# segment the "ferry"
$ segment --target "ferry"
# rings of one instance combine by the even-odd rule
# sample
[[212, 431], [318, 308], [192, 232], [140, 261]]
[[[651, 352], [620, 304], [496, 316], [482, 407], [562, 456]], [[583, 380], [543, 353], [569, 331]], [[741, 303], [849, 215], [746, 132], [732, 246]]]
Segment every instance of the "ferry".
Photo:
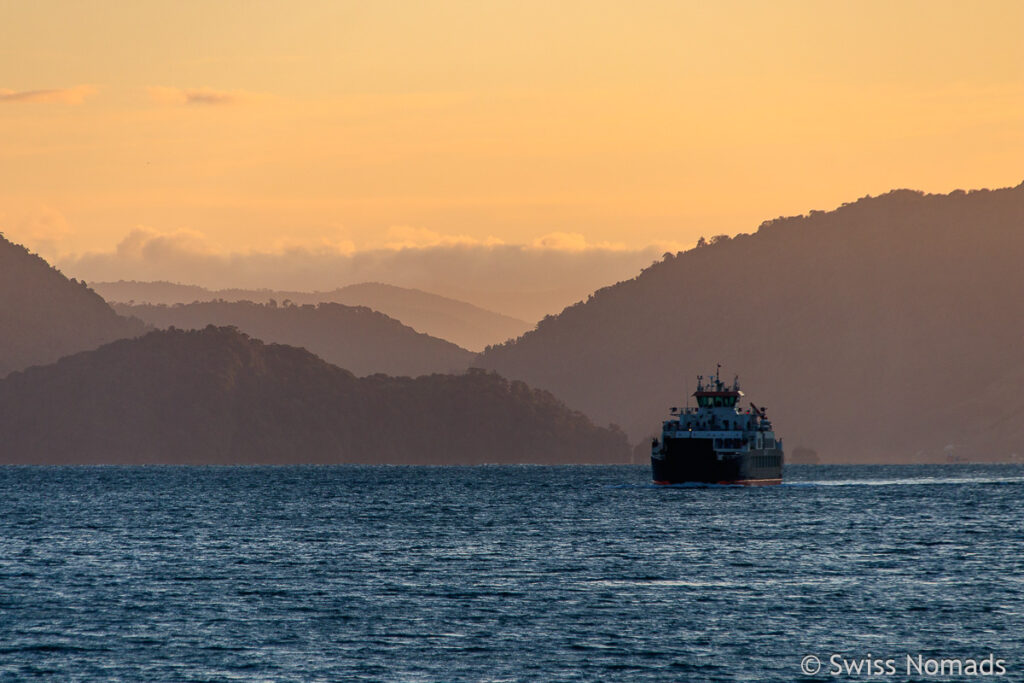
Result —
[[776, 435], [765, 409], [750, 403], [746, 409], [741, 406], [742, 393], [737, 376], [730, 386], [720, 380], [721, 365], [706, 383], [703, 376], [698, 376], [697, 390], [693, 393], [698, 407], [671, 408], [669, 420], [663, 421], [661, 438], [653, 440], [651, 458], [654, 483], [664, 485], [690, 483], [758, 486], [782, 483], [783, 443]]

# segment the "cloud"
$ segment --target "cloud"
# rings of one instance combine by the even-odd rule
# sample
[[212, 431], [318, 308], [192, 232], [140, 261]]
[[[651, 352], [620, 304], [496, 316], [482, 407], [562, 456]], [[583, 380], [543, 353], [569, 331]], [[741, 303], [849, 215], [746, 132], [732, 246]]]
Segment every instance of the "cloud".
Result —
[[492, 236], [482, 240], [465, 235], [445, 235], [428, 229], [405, 226], [393, 226], [386, 231], [382, 247], [390, 250], [411, 249], [418, 249], [443, 246], [494, 246], [504, 244], [502, 240]]
[[589, 242], [583, 234], [579, 233], [554, 232], [539, 237], [532, 242], [531, 246], [536, 249], [552, 249], [575, 252], [596, 249], [618, 251], [629, 250], [625, 244], [605, 242], [595, 243]]
[[204, 235], [196, 231], [180, 230], [168, 233], [161, 233], [149, 228], [142, 227], [132, 230], [117, 246], [115, 254], [120, 261], [159, 264], [164, 263], [169, 259], [174, 260], [183, 255], [197, 256], [217, 254], [217, 247]]
[[357, 250], [348, 241], [286, 242], [269, 251], [226, 251], [200, 233], [191, 231], [160, 232], [146, 227], [133, 230], [112, 251], [88, 253], [64, 258], [57, 263], [66, 274], [89, 281], [134, 280], [167, 280], [212, 288], [265, 288], [299, 291], [329, 290], [349, 284], [374, 281], [416, 288], [460, 299], [526, 319], [537, 319], [585, 297], [596, 289], [633, 276], [662, 255], [663, 245], [631, 249], [588, 245], [584, 239], [540, 239], [529, 244], [505, 244], [495, 239], [477, 240], [463, 236], [446, 236], [426, 230], [402, 227], [387, 231], [386, 246]]
[[147, 88], [150, 99], [158, 104], [177, 105], [220, 105], [235, 104], [246, 98], [247, 94], [240, 91], [223, 91], [205, 87], [192, 89], [158, 86], [152, 86]]
[[52, 103], [72, 105], [79, 105], [98, 91], [95, 87], [87, 85], [80, 85], [64, 89], [47, 89], [23, 91], [16, 91], [8, 89], [0, 89], [0, 103]]
[[551, 248], [572, 251], [579, 251], [587, 248], [587, 243], [584, 235], [577, 233], [554, 232], [540, 237], [534, 240], [532, 244], [534, 248], [546, 249]]

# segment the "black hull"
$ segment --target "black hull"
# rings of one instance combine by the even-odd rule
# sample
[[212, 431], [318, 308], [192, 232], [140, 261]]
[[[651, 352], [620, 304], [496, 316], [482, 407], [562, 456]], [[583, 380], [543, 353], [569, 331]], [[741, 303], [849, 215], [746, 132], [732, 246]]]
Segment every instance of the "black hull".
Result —
[[752, 449], [746, 452], [734, 453], [716, 453], [711, 439], [669, 439], [664, 441], [659, 454], [652, 455], [652, 470], [654, 483], [660, 484], [704, 483], [711, 484], [769, 485], [781, 483], [783, 458], [782, 449]]

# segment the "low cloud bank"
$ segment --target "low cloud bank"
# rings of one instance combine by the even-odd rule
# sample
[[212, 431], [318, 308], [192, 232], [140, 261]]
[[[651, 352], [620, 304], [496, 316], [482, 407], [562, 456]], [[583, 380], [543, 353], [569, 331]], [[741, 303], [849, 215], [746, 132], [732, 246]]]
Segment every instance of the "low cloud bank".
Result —
[[666, 249], [655, 245], [634, 250], [608, 245], [588, 245], [581, 236], [564, 234], [517, 245], [490, 242], [454, 241], [415, 246], [392, 245], [355, 251], [350, 243], [323, 243], [307, 245], [285, 245], [273, 251], [232, 252], [220, 250], [199, 233], [188, 231], [162, 233], [142, 228], [132, 231], [113, 251], [88, 253], [59, 259], [58, 266], [68, 275], [90, 281], [133, 280], [146, 281], [164, 280], [216, 288], [262, 288], [303, 291], [328, 290], [353, 283], [376, 281], [435, 292], [524, 319], [535, 320], [587, 296], [593, 290], [634, 276]]

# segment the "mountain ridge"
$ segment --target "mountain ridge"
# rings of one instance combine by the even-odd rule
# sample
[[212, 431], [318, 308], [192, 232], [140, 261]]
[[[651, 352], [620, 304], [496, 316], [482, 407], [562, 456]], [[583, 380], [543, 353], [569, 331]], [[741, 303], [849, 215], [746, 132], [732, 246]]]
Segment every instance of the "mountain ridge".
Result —
[[241, 331], [269, 343], [280, 343], [305, 348], [331, 363], [361, 376], [378, 373], [415, 376], [443, 372], [463, 372], [471, 363], [475, 354], [450, 342], [421, 333], [384, 314], [366, 307], [354, 307], [336, 303], [305, 304], [297, 305], [260, 304], [247, 301], [210, 301], [170, 306], [114, 304], [114, 310], [138, 318], [158, 328], [204, 329], [207, 325], [236, 327]]
[[0, 382], [0, 433], [6, 435], [0, 461], [9, 464], [278, 464], [321, 463], [466, 464], [552, 462], [623, 462], [629, 457], [624, 434], [597, 426], [547, 393], [478, 369], [461, 375], [431, 375], [413, 379], [374, 375], [360, 379], [300, 348], [260, 342], [231, 328], [208, 327], [202, 330], [155, 331], [138, 338], [121, 340], [64, 358], [53, 364], [15, 372]]
[[[1021, 366], [1024, 308], [1016, 294], [1024, 285], [1019, 265], [1024, 259], [1024, 186], [933, 195], [903, 189], [845, 204], [834, 210], [765, 221], [754, 235], [721, 236], [696, 249], [667, 255], [634, 278], [603, 288], [517, 339], [485, 350], [476, 363], [546, 389], [600, 421], [618, 422], [638, 441], [656, 431], [668, 406], [683, 404], [686, 383], [722, 362], [728, 371], [738, 371], [750, 396], [770, 410], [787, 445], [814, 448], [828, 461], [911, 461], [946, 457], [948, 446], [975, 451], [967, 457], [992, 457], [959, 438], [987, 418], [981, 410], [967, 415], [958, 406], [973, 387], [997, 382], [1003, 369]], [[1012, 439], [989, 435], [988, 446], [1007, 458], [1014, 447]], [[938, 404], [926, 410], [917, 407], [924, 396]]]
[[517, 336], [531, 327], [530, 323], [459, 300], [416, 289], [406, 288], [379, 282], [358, 283], [323, 292], [307, 292], [264, 289], [231, 289], [211, 290], [200, 286], [165, 282], [116, 281], [91, 283], [92, 287], [109, 301], [117, 303], [182, 304], [215, 300], [238, 301], [244, 300], [260, 303], [289, 301], [298, 304], [337, 303], [352, 306], [365, 306], [394, 318], [415, 329], [474, 351], [479, 351], [487, 345]]
[[0, 379], [11, 372], [35, 365], [50, 363], [65, 355], [97, 347], [118, 338], [139, 335], [145, 330], [142, 322], [122, 318], [97, 294], [84, 283], [67, 277], [40, 257], [22, 246], [10, 241], [0, 234], [0, 354]]

